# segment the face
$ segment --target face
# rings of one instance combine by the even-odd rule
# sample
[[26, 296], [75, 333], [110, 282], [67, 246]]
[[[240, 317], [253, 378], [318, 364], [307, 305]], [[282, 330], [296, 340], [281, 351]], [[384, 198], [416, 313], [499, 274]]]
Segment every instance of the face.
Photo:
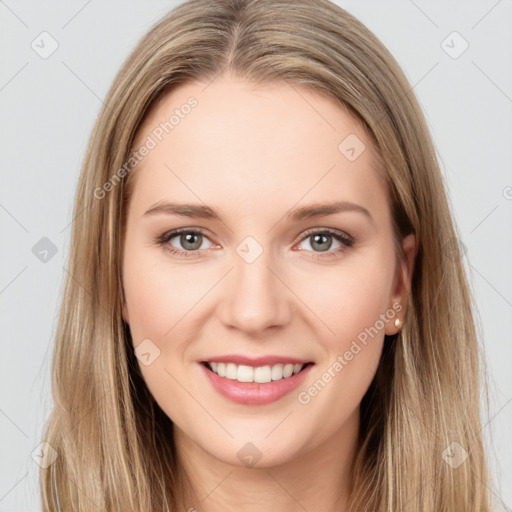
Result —
[[398, 262], [393, 241], [392, 220], [384, 182], [375, 165], [373, 144], [358, 123], [333, 101], [307, 89], [278, 82], [256, 85], [225, 74], [206, 87], [204, 83], [187, 83], [167, 94], [153, 109], [137, 134], [137, 143], [152, 146], [137, 168], [128, 213], [123, 255], [124, 317], [129, 325], [143, 377], [158, 404], [173, 421], [177, 435], [217, 459], [235, 465], [247, 464], [247, 455], [259, 458], [259, 468], [291, 461], [358, 428], [359, 405], [378, 366], [385, 334], [396, 334], [395, 319], [403, 320], [414, 242], [412, 235], [402, 241], [410, 266]]

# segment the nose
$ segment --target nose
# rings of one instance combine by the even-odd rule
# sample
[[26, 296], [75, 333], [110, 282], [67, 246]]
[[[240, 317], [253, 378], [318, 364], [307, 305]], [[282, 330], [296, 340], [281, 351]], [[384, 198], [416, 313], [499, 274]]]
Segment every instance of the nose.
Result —
[[263, 332], [270, 327], [282, 327], [290, 322], [294, 308], [292, 301], [293, 295], [287, 287], [282, 278], [266, 256], [266, 251], [254, 262], [248, 263], [234, 253], [234, 267], [227, 277], [223, 291], [223, 299], [218, 311], [220, 319], [225, 326], [249, 333], [254, 335]]

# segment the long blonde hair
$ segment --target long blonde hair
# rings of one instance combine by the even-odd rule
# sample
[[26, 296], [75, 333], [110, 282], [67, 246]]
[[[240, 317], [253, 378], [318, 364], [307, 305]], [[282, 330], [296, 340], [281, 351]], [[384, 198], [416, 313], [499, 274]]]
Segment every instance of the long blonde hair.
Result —
[[[411, 231], [416, 234], [418, 250], [404, 327], [399, 335], [387, 338], [378, 371], [361, 404], [360, 442], [354, 466], [350, 509], [377, 512], [458, 511], [489, 512], [488, 474], [481, 435], [480, 392], [484, 388], [481, 355], [475, 332], [471, 299], [436, 154], [421, 109], [401, 69], [382, 43], [354, 17], [327, 0], [189, 0], [172, 11], [146, 34], [119, 71], [107, 95], [88, 144], [76, 194], [68, 270], [60, 312], [52, 370], [53, 408], [44, 438], [58, 454], [54, 463], [40, 473], [44, 511], [126, 511], [177, 510], [181, 479], [172, 434], [172, 422], [155, 403], [140, 374], [127, 326], [122, 317], [123, 290], [121, 268], [124, 229], [133, 171], [118, 172], [130, 158], [138, 128], [158, 98], [180, 84], [195, 79], [210, 81], [226, 70], [258, 83], [279, 80], [327, 94], [362, 123], [378, 150], [387, 183], [397, 242]], [[450, 464], [455, 454], [461, 464]]]

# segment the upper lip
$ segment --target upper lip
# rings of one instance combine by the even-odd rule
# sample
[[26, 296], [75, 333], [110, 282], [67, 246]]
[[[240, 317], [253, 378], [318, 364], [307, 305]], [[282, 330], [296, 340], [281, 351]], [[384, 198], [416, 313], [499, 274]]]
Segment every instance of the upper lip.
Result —
[[265, 366], [267, 365], [271, 366], [277, 364], [305, 364], [313, 362], [308, 360], [285, 356], [276, 356], [272, 355], [266, 356], [262, 356], [253, 358], [241, 355], [220, 355], [204, 359], [200, 362], [212, 362], [233, 363], [239, 365], [245, 365], [255, 367]]

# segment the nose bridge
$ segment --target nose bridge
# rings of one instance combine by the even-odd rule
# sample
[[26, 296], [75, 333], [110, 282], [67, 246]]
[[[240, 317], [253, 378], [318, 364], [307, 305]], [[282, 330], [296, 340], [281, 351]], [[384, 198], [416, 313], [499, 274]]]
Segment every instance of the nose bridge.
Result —
[[230, 275], [225, 297], [223, 303], [222, 319], [225, 324], [247, 331], [259, 331], [271, 326], [282, 325], [289, 321], [291, 307], [286, 287], [275, 274], [274, 263], [271, 256], [272, 250], [265, 250], [253, 237], [247, 237], [236, 249], [236, 253], [233, 254], [233, 270]]

